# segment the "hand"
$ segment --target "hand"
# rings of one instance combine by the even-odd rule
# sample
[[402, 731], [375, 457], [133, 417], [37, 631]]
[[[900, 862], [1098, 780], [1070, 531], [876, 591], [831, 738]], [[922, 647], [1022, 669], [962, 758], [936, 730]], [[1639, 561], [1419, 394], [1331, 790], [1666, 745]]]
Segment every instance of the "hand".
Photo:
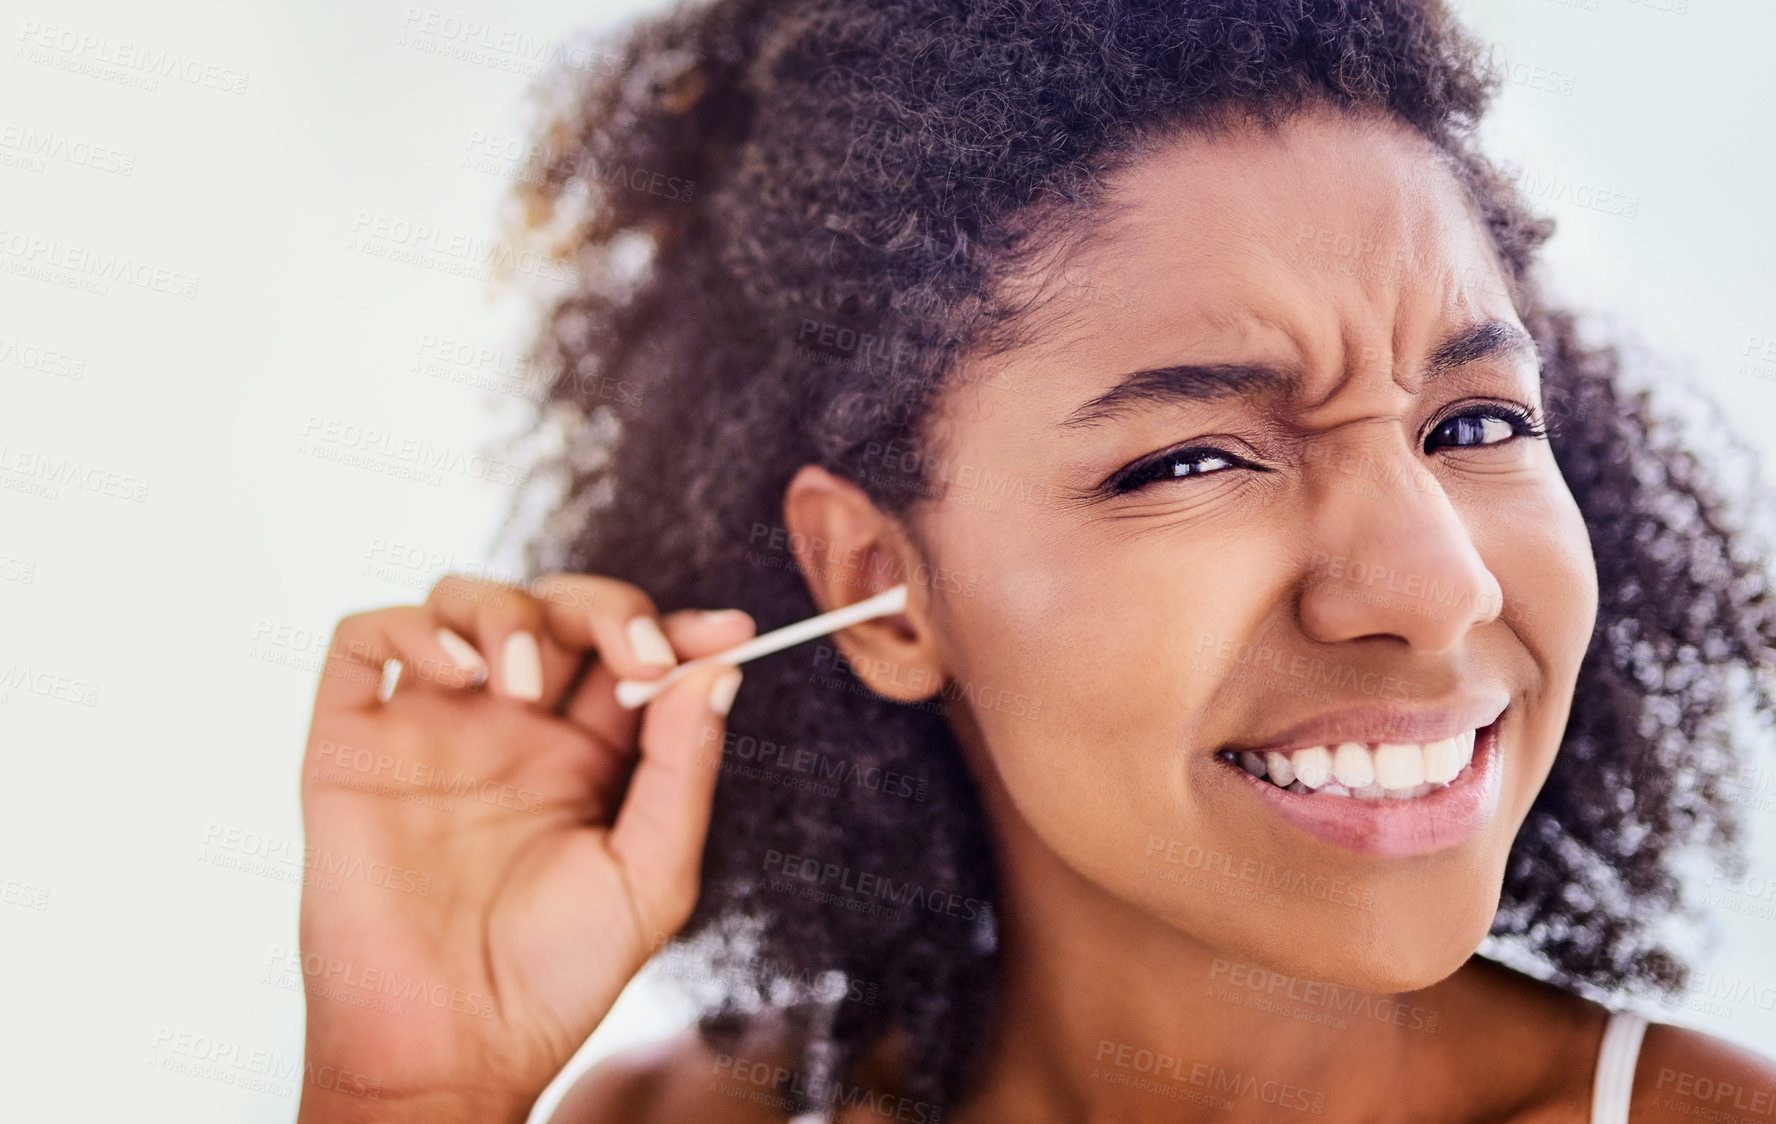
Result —
[[[370, 611], [340, 621], [318, 688], [303, 768], [302, 800], [307, 849], [300, 929], [308, 1015], [301, 1122], [523, 1120], [535, 1098], [591, 1032], [650, 954], [686, 921], [698, 896], [700, 864], [717, 770], [703, 761], [719, 745], [740, 671], [717, 665], [696, 670], [637, 712], [619, 707], [613, 691], [618, 678], [657, 678], [675, 662], [720, 651], [755, 635], [745, 612], [678, 612], [661, 621], [648, 595], [626, 582], [566, 574], [542, 580], [531, 591], [451, 577], [434, 587], [425, 605]], [[385, 702], [379, 689], [390, 657], [402, 661], [397, 685]], [[590, 653], [597, 658], [578, 686], [573, 679]]]

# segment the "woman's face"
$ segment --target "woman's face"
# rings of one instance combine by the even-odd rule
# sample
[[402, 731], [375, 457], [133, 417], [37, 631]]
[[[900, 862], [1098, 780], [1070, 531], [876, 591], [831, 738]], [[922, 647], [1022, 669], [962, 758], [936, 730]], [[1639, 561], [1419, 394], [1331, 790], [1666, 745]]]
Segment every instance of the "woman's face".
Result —
[[[939, 408], [932, 475], [948, 487], [913, 516], [935, 574], [930, 613], [964, 744], [983, 777], [1012, 882], [1043, 869], [1102, 891], [1201, 942], [1297, 975], [1388, 991], [1423, 987], [1456, 969], [1483, 937], [1496, 909], [1508, 849], [1555, 756], [1597, 604], [1587, 533], [1546, 441], [1524, 434], [1540, 416], [1539, 369], [1485, 232], [1451, 172], [1405, 128], [1313, 111], [1279, 129], [1176, 139], [1120, 175], [1092, 246], [1021, 283], [1047, 293], [1027, 347], [964, 365]], [[1266, 778], [1241, 768], [1237, 750], [1260, 754]], [[1460, 767], [1454, 782], [1425, 794], [1422, 788]], [[1299, 791], [1331, 768], [1330, 785]]]

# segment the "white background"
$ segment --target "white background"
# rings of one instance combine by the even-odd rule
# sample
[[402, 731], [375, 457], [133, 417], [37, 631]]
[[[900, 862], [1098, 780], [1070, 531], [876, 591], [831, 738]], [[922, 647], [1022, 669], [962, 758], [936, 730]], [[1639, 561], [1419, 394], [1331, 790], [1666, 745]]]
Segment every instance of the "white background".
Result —
[[[482, 281], [386, 256], [410, 224], [488, 242], [497, 237], [505, 168], [472, 162], [524, 136], [520, 117], [534, 63], [464, 39], [461, 20], [543, 44], [639, 8], [606, 0], [454, 3], [449, 9], [335, 0], [254, 11], [218, 0], [25, 0], [0, 16], [0, 244], [54, 243], [55, 251], [0, 254], [0, 521], [0, 756], [7, 780], [0, 826], [0, 1004], [0, 1115], [19, 1120], [290, 1121], [294, 1100], [166, 1069], [168, 1032], [299, 1058], [301, 995], [275, 986], [277, 955], [295, 945], [296, 887], [214, 864], [217, 834], [236, 830], [300, 846], [295, 774], [315, 678], [306, 670], [340, 614], [417, 597], [440, 572], [486, 564], [510, 488], [460, 471], [417, 482], [322, 459], [311, 440], [331, 427], [371, 427], [470, 457], [514, 424], [529, 304]], [[1776, 453], [1776, 364], [1750, 355], [1776, 334], [1776, 224], [1770, 217], [1773, 6], [1739, 1], [1472, 0], [1461, 7], [1514, 67], [1487, 134], [1493, 153], [1517, 161], [1561, 227], [1548, 255], [1566, 298], [1632, 334], [1722, 404], [1744, 438]], [[78, 251], [125, 257], [197, 292], [190, 299], [117, 280], [97, 294], [20, 272]], [[1776, 1054], [1776, 992], [1762, 998], [1698, 1000], [1665, 1016]], [[1765, 958], [1773, 923], [1724, 912], [1728, 940], [1708, 978], [1729, 992], [1776, 982]], [[661, 988], [634, 988], [582, 1057], [680, 1025], [688, 1010]], [[115, 475], [108, 487], [31, 494], [20, 457], [68, 460]], [[162, 76], [147, 90], [114, 61], [125, 43], [181, 56], [212, 84]], [[1768, 814], [1759, 817], [1760, 877], [1776, 877]], [[13, 683], [65, 679], [58, 699]], [[482, 358], [452, 362], [461, 344]]]

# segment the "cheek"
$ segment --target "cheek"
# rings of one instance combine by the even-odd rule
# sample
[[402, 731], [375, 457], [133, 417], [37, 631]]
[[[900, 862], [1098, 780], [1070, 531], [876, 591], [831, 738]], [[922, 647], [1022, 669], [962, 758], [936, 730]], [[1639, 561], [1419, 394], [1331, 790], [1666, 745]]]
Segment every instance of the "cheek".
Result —
[[1514, 505], [1507, 518], [1493, 519], [1484, 551], [1488, 565], [1498, 579], [1505, 600], [1499, 617], [1536, 664], [1538, 692], [1546, 703], [1560, 703], [1561, 720], [1595, 625], [1598, 602], [1597, 572], [1584, 519], [1563, 481], [1556, 476], [1527, 502]]
[[1277, 556], [1249, 526], [1236, 542], [1190, 543], [1163, 534], [1070, 536], [1036, 533], [1037, 512], [1028, 531], [1009, 520], [987, 530], [976, 520], [962, 533], [968, 544], [954, 562], [983, 575], [975, 597], [947, 599], [939, 622], [954, 704], [967, 708], [1017, 812], [1051, 848], [1082, 869], [1137, 860], [1155, 824], [1176, 837], [1197, 832], [1186, 768], [1192, 755], [1205, 751], [1193, 739], [1227, 666], [1220, 653], [1243, 642], [1265, 618], [1273, 584], [1263, 576]]
[[1514, 749], [1505, 756], [1505, 790], [1509, 811], [1500, 824], [1513, 830], [1522, 822], [1554, 763], [1569, 716], [1577, 677], [1595, 626], [1598, 598], [1596, 565], [1583, 517], [1563, 480], [1554, 472], [1543, 488], [1488, 523], [1484, 553], [1505, 597], [1499, 623], [1509, 629], [1531, 668], [1523, 681], [1524, 706], [1518, 708], [1519, 722]]

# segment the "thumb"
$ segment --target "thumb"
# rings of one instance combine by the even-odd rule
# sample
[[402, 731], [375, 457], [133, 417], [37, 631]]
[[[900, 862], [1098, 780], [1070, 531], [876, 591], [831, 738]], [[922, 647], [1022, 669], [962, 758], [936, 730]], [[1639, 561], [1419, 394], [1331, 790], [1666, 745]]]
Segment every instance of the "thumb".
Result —
[[610, 847], [625, 875], [643, 919], [656, 932], [675, 932], [689, 916], [698, 895], [701, 859], [709, 823], [726, 717], [742, 678], [739, 667], [712, 664], [686, 676], [646, 705], [639, 740], [640, 758], [611, 832]]

